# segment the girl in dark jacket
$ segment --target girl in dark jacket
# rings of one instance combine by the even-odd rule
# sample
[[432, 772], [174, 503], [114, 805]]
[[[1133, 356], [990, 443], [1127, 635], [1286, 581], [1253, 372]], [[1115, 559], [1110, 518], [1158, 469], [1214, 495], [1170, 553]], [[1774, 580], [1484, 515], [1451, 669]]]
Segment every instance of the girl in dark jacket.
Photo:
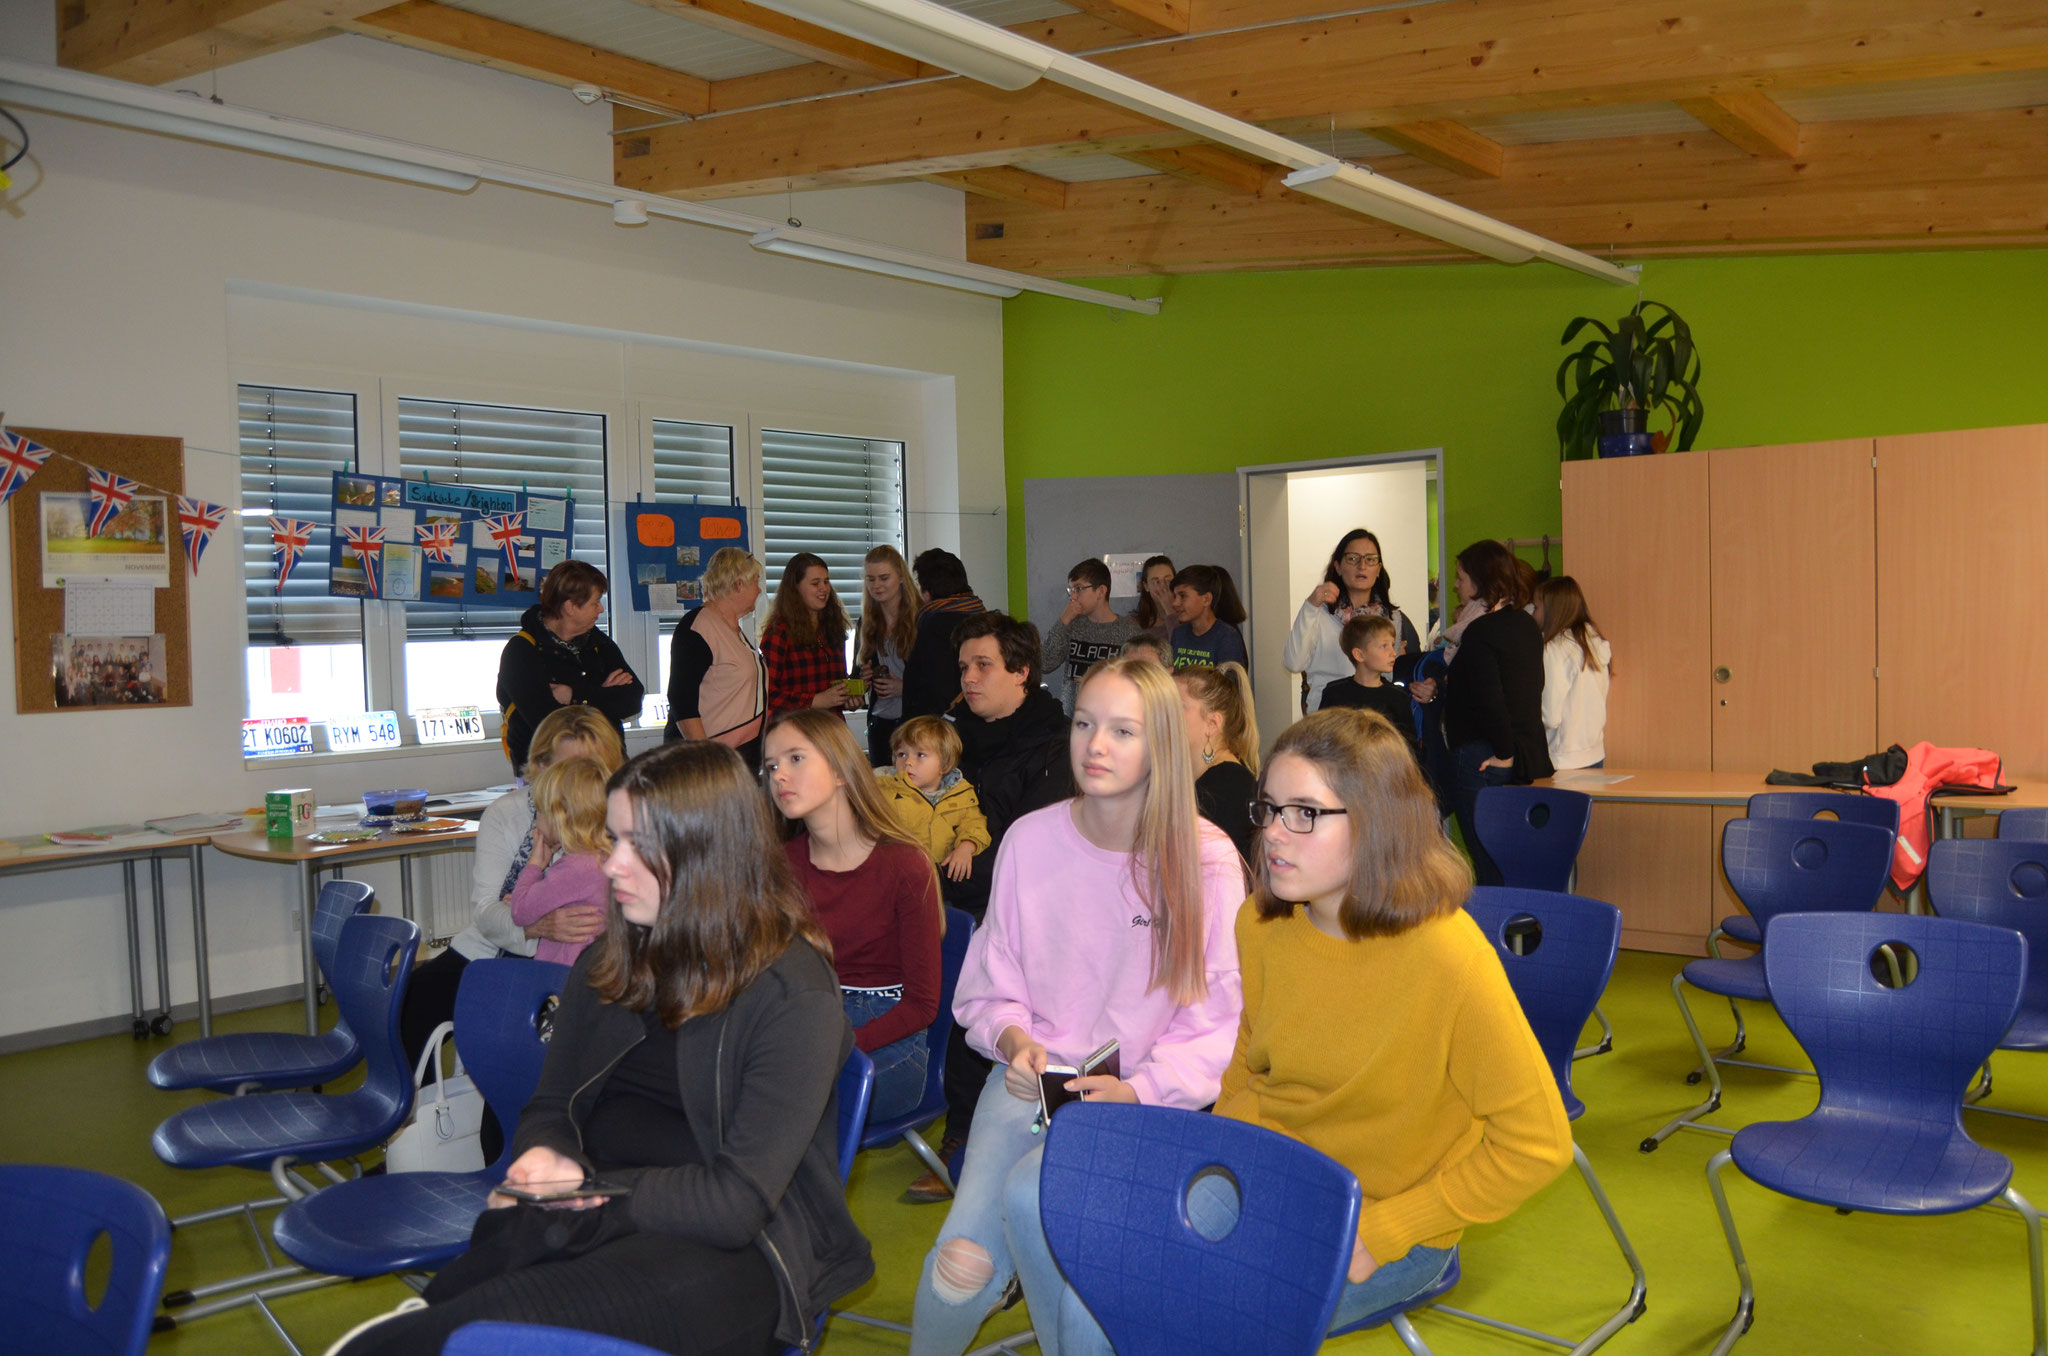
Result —
[[604, 937], [581, 956], [566, 987], [539, 1085], [520, 1122], [507, 1183], [533, 1190], [571, 1191], [593, 1178], [628, 1189], [621, 1199], [575, 1198], [567, 1209], [518, 1204], [494, 1195], [466, 1254], [441, 1272], [425, 1294], [429, 1305], [361, 1332], [346, 1353], [436, 1352], [453, 1329], [477, 1318], [548, 1324], [604, 1333], [674, 1353], [765, 1353], [812, 1340], [815, 1315], [873, 1275], [869, 1246], [849, 1216], [836, 1164], [836, 1080], [853, 1043], [825, 940], [792, 877], [764, 799], [737, 753], [710, 741], [667, 744], [626, 762], [608, 784], [608, 827], [616, 842], [605, 866], [616, 902]]

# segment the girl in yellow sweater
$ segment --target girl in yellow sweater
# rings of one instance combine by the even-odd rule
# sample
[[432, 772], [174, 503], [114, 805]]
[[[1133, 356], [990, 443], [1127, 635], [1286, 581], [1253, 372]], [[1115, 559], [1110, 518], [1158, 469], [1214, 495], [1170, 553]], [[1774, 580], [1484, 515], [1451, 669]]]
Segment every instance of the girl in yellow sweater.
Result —
[[1332, 1323], [1337, 1328], [1423, 1291], [1447, 1269], [1465, 1226], [1502, 1219], [1571, 1163], [1571, 1134], [1552, 1075], [1490, 943], [1462, 908], [1473, 875], [1439, 830], [1435, 802], [1400, 734], [1375, 713], [1341, 708], [1319, 712], [1286, 730], [1272, 750], [1251, 816], [1258, 826], [1255, 891], [1235, 922], [1246, 1004], [1215, 1111], [1300, 1139], [1348, 1167], [1359, 1179], [1364, 1199], [1347, 1284]]

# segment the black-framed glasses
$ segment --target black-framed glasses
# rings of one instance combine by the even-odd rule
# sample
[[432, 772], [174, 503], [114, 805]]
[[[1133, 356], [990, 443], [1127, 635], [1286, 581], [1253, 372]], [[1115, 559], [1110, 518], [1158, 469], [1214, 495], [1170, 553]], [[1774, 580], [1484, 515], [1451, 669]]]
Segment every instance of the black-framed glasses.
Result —
[[1349, 813], [1345, 808], [1327, 808], [1295, 804], [1279, 805], [1263, 800], [1253, 800], [1248, 804], [1249, 818], [1255, 827], [1264, 828], [1277, 816], [1289, 832], [1306, 835], [1313, 832], [1319, 819], [1326, 816], [1341, 816]]
[[1381, 562], [1381, 557], [1377, 555], [1365, 555], [1351, 552], [1340, 557], [1340, 561], [1345, 566], [1355, 568], [1363, 566], [1378, 566]]

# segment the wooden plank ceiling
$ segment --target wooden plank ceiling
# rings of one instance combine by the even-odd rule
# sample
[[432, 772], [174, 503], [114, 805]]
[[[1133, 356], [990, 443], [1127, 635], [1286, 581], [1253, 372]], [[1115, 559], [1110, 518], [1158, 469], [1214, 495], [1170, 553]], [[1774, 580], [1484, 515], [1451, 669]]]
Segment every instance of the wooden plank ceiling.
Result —
[[[2048, 245], [2048, 0], [1435, 0], [1371, 6], [1329, 0], [1016, 0], [1014, 30], [1221, 111], [1353, 157], [1394, 178], [1576, 247], [1616, 257]], [[461, 7], [427, 0], [56, 0], [63, 65], [154, 84], [338, 32], [369, 36], [563, 85], [595, 84], [638, 106], [615, 109], [615, 182], [636, 192], [702, 198], [928, 178], [966, 191], [969, 259], [1054, 277], [1352, 265], [1459, 258], [1452, 248], [1286, 191], [1275, 169], [1050, 83], [1004, 93], [740, 0], [460, 0]]]

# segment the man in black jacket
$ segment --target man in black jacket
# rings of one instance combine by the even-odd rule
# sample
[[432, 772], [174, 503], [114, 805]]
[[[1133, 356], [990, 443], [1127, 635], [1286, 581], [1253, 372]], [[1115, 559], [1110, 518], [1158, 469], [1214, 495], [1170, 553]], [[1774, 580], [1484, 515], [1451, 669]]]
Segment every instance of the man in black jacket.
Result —
[[645, 688], [609, 635], [595, 627], [608, 585], [603, 573], [585, 562], [572, 560], [554, 566], [540, 585], [538, 605], [522, 614], [521, 629], [502, 651], [496, 693], [502, 717], [501, 741], [516, 774], [524, 768], [534, 730], [545, 716], [569, 704], [589, 704], [606, 716], [623, 739], [623, 722], [640, 714]]
[[[1008, 827], [1023, 815], [1074, 795], [1069, 747], [1069, 723], [1060, 702], [1040, 685], [1040, 637], [1034, 625], [991, 611], [961, 622], [956, 631], [963, 711], [957, 706], [950, 716], [963, 744], [959, 768], [976, 791], [992, 837], [991, 848], [977, 855], [968, 880], [944, 883], [946, 901], [971, 913], [978, 923], [986, 909], [995, 856]], [[992, 1064], [968, 1046], [957, 1025], [949, 1044], [945, 1079], [949, 1118], [941, 1157], [951, 1160], [968, 1138], [977, 1100]], [[936, 1173], [926, 1173], [911, 1185], [907, 1194], [915, 1201], [942, 1201], [953, 1194]]]

